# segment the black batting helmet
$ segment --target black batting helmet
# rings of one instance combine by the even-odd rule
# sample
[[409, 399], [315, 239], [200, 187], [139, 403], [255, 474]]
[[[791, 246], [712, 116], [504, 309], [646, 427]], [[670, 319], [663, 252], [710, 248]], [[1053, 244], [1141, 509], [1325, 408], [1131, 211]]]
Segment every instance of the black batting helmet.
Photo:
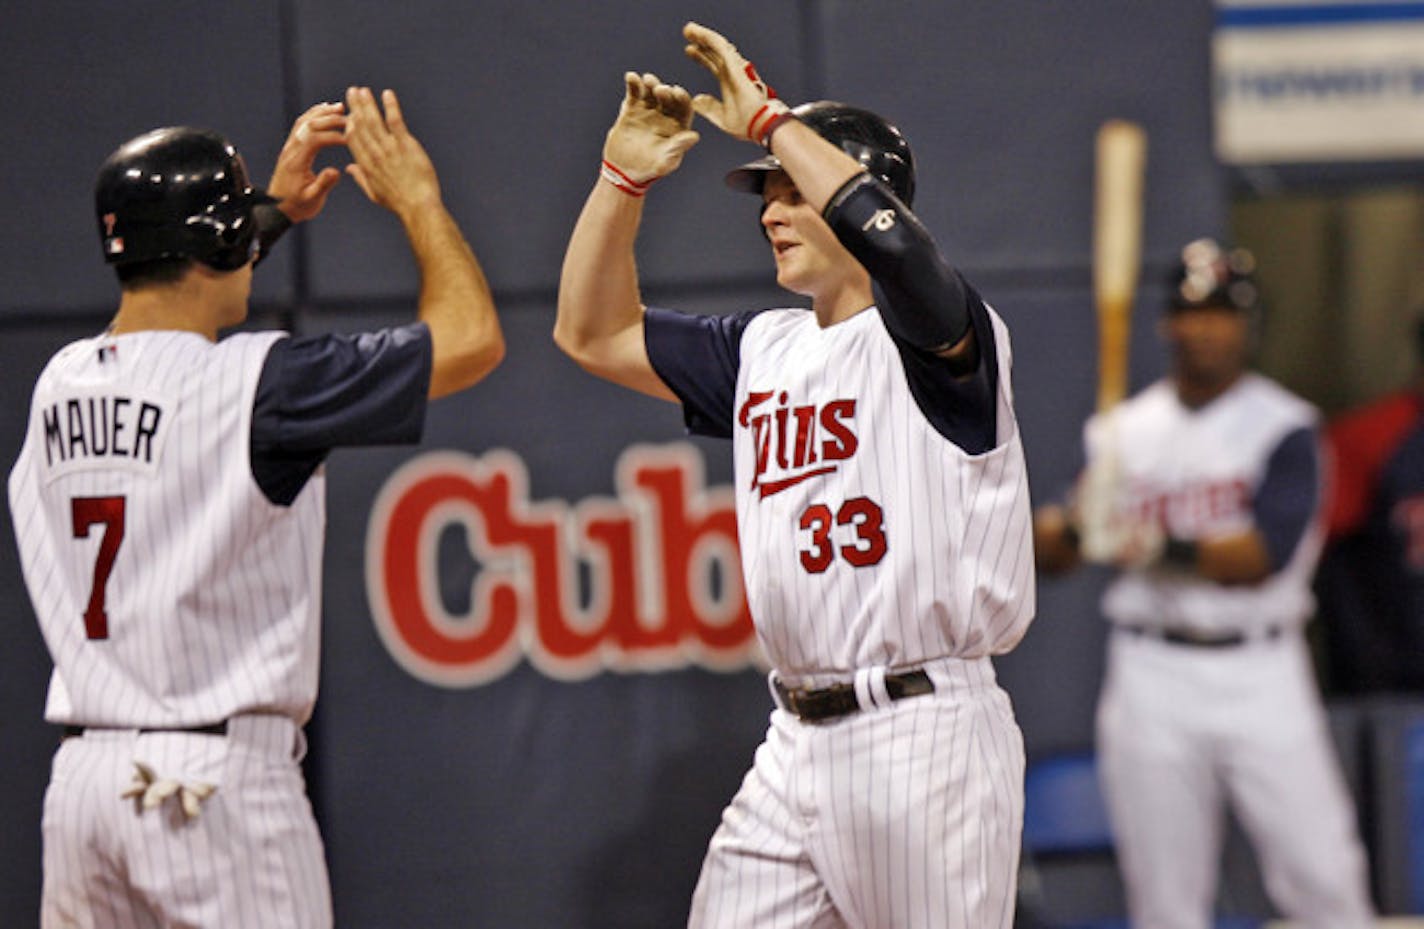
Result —
[[1259, 307], [1259, 291], [1254, 279], [1256, 262], [1250, 251], [1240, 247], [1226, 249], [1211, 238], [1199, 238], [1183, 247], [1178, 265], [1172, 270], [1169, 282], [1168, 312], [1194, 309], [1211, 308], [1231, 309], [1250, 314], [1256, 313]]
[[252, 185], [241, 157], [227, 139], [212, 131], [189, 127], [168, 127], [150, 131], [125, 143], [109, 156], [100, 169], [95, 184], [95, 208], [106, 262], [119, 265], [172, 258], [190, 259], [224, 272], [238, 269], [250, 260], [256, 227], [253, 206], [274, 200]]
[[[835, 101], [817, 101], [796, 106], [790, 113], [858, 161], [874, 176], [885, 182], [907, 206], [912, 203], [915, 187], [914, 161], [909, 144], [897, 128], [875, 113]], [[768, 172], [780, 169], [780, 163], [773, 155], [769, 155], [733, 170], [726, 175], [726, 184], [735, 190], [760, 194]]]

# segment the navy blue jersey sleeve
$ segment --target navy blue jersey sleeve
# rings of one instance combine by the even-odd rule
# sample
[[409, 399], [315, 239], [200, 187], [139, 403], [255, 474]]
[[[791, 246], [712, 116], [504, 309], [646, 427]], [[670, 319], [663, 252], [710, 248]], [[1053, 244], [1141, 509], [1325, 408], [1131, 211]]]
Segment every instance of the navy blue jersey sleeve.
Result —
[[995, 335], [987, 308], [972, 289], [968, 315], [979, 348], [976, 366], [967, 373], [954, 370], [944, 359], [909, 345], [899, 338], [895, 339], [906, 373], [911, 393], [922, 413], [940, 434], [969, 454], [981, 454], [995, 447], [997, 436], [997, 386], [999, 374]]
[[1308, 527], [1318, 508], [1320, 469], [1319, 450], [1315, 431], [1306, 426], [1287, 435], [1269, 457], [1265, 475], [1252, 504], [1256, 526], [1264, 539], [1273, 570], [1278, 570], [1288, 562]]
[[699, 316], [650, 306], [644, 313], [644, 339], [650, 362], [660, 378], [682, 402], [686, 427], [694, 434], [725, 438], [732, 437], [736, 384], [739, 370], [741, 337], [747, 326], [762, 310], [750, 311], [724, 316]]
[[271, 501], [284, 505], [290, 503], [332, 449], [345, 446], [418, 443], [422, 433], [432, 365], [432, 345], [429, 330], [422, 322], [404, 326], [365, 333], [324, 335], [283, 339], [273, 344], [262, 370], [254, 402], [250, 445], [253, 476]]

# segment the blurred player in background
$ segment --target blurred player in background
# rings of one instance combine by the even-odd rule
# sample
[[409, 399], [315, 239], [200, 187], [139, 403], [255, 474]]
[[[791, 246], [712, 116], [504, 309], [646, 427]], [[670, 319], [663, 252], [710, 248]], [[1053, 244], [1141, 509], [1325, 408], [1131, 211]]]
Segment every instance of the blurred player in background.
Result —
[[[105, 255], [121, 281], [120, 305], [107, 331], [59, 350], [36, 383], [25, 441], [9, 480], [9, 498], [26, 584], [54, 665], [45, 718], [64, 727], [43, 808], [43, 927], [329, 927], [333, 919], [328, 874], [299, 764], [317, 689], [326, 455], [339, 446], [418, 442], [428, 400], [470, 386], [499, 363], [504, 344], [483, 272], [442, 202], [435, 168], [405, 125], [395, 94], [351, 88], [344, 103], [318, 104], [294, 122], [266, 195], [251, 185], [237, 151], [217, 133], [188, 127], [158, 129], [123, 144], [102, 166], [96, 184], [97, 217]], [[317, 216], [342, 174], [337, 168], [313, 169], [318, 152], [345, 142], [355, 159], [347, 170], [369, 198], [401, 219], [422, 274], [417, 323], [374, 332], [289, 338], [279, 331], [218, 335], [246, 319], [254, 260], [290, 224]]]
[[1330, 422], [1326, 433], [1335, 468], [1328, 524], [1328, 541], [1317, 580], [1326, 644], [1325, 663], [1329, 688], [1339, 692], [1424, 692], [1424, 318], [1415, 322], [1413, 349], [1416, 369], [1409, 384], [1364, 406], [1342, 413]]
[[[1302, 633], [1313, 608], [1310, 585], [1321, 544], [1321, 469], [1316, 410], [1248, 367], [1259, 302], [1249, 254], [1199, 239], [1184, 248], [1161, 329], [1171, 352], [1170, 374], [1085, 425], [1086, 469], [1071, 500], [1037, 510], [1034, 537], [1040, 568], [1050, 575], [1077, 566], [1083, 550], [1101, 552], [1120, 571], [1105, 593], [1102, 607], [1111, 625], [1106, 676], [1097, 713], [1097, 739], [1102, 778], [1134, 926], [1138, 929], [1209, 929], [1229, 806], [1257, 853], [1266, 891], [1283, 914], [1310, 929], [1364, 929], [1372, 924], [1365, 855]], [[1092, 469], [1106, 467], [1116, 476], [1104, 499], [1085, 499], [1103, 490]]]
[[[1023, 453], [1012, 404], [1009, 335], [1002, 321], [947, 262], [909, 207], [915, 185], [912, 154], [900, 133], [874, 113], [826, 100], [788, 110], [724, 36], [688, 23], [687, 53], [718, 77], [720, 99], [629, 73], [620, 114], [606, 137], [602, 173], [575, 227], [563, 267], [555, 339], [589, 372], [682, 406], [690, 430], [733, 439], [742, 575], [760, 641], [771, 661], [775, 708], [764, 744], [711, 841], [692, 904], [690, 924], [697, 927], [903, 927], [975, 929], [1011, 926], [1022, 818], [1023, 744], [1007, 695], [997, 685], [991, 658], [1017, 644], [1034, 614], [1031, 520]], [[633, 254], [646, 194], [657, 179], [673, 172], [698, 137], [690, 128], [694, 110], [732, 137], [762, 144], [769, 154], [729, 174], [730, 186], [760, 196], [762, 226], [781, 287], [810, 298], [810, 309], [770, 309], [709, 318], [643, 307]]]

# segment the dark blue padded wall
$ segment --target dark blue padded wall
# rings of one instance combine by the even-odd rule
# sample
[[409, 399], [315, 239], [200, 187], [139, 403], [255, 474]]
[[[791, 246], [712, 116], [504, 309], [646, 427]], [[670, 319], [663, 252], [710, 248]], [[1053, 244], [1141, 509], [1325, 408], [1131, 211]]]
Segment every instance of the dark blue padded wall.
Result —
[[1041, 274], [1057, 287], [1086, 267], [1090, 244], [1093, 135], [1101, 121], [1115, 116], [1141, 122], [1149, 136], [1144, 246], [1149, 260], [1164, 261], [1186, 239], [1223, 230], [1226, 204], [1211, 151], [1208, 41], [1213, 20], [1210, 3], [1145, 4], [1124, 0], [1087, 4], [1037, 4], [1016, 9], [1000, 4], [914, 2], [883, 5], [867, 20], [864, 4], [840, 0], [822, 5], [816, 28], [826, 73], [821, 92], [855, 98], [898, 119], [915, 144], [922, 181], [918, 210], [962, 265], [1008, 272], [1012, 283]]
[[[764, 730], [771, 699], [759, 669], [720, 673], [698, 668], [598, 673], [575, 680], [554, 680], [523, 657], [509, 672], [481, 686], [445, 689], [416, 680], [391, 660], [369, 618], [368, 594], [358, 575], [369, 559], [369, 510], [393, 470], [422, 452], [451, 451], [488, 461], [512, 450], [528, 476], [514, 507], [532, 521], [541, 507], [610, 505], [620, 457], [629, 446], [663, 447], [683, 440], [678, 408], [594, 381], [556, 351], [549, 339], [553, 310], [533, 307], [508, 315], [504, 326], [510, 349], [503, 365], [474, 391], [432, 406], [422, 450], [342, 450], [329, 467], [329, 496], [355, 504], [329, 510], [327, 563], [357, 583], [330, 579], [324, 597], [326, 616], [322, 694], [313, 728], [319, 739], [313, 785], [331, 863], [339, 925], [670, 927], [685, 919], [701, 855]], [[446, 603], [456, 612], [469, 602], [473, 564], [458, 539], [441, 582]], [[730, 460], [725, 444], [697, 442], [708, 487], [730, 484]], [[325, 321], [338, 330], [371, 324], [368, 316], [342, 315]], [[534, 600], [535, 579], [524, 574], [522, 594]], [[725, 301], [709, 301], [710, 311], [731, 310]]]
[[[18, 449], [28, 388], [45, 357], [64, 340], [102, 326], [118, 293], [95, 244], [89, 189], [97, 163], [121, 140], [158, 124], [196, 122], [225, 130], [263, 181], [293, 116], [354, 82], [398, 89], [411, 125], [440, 167], [446, 198], [482, 259], [504, 311], [510, 350], [503, 369], [469, 395], [434, 406], [423, 448], [332, 456], [322, 703], [313, 727], [312, 792], [327, 835], [342, 924], [665, 926], [680, 921], [705, 841], [758, 741], [770, 703], [759, 667], [722, 673], [691, 665], [554, 680], [524, 659], [487, 687], [435, 688], [399, 668], [376, 635], [364, 577], [369, 509], [395, 468], [426, 451], [515, 452], [528, 474], [528, 500], [583, 505], [611, 499], [625, 449], [681, 442], [679, 411], [596, 382], [557, 353], [549, 340], [562, 248], [596, 172], [603, 136], [620, 103], [624, 70], [647, 70], [710, 91], [711, 79], [681, 54], [680, 24], [697, 17], [733, 37], [789, 101], [829, 95], [880, 109], [900, 122], [920, 156], [920, 215], [1014, 330], [1018, 405], [1036, 495], [1056, 493], [1071, 474], [1080, 424], [1093, 402], [1095, 349], [1088, 264], [1092, 131], [1108, 115], [1142, 119], [1151, 135], [1147, 229], [1149, 267], [1134, 339], [1134, 383], [1161, 370], [1152, 325], [1157, 273], [1182, 239], [1220, 231], [1225, 202], [1209, 148], [1206, 60], [1209, 6], [1190, 0], [1153, 4], [873, 4], [815, 0], [776, 4], [737, 0], [702, 9], [638, 0], [599, 5], [275, 0], [241, 4], [141, 1], [115, 5], [63, 2], [7, 11], [0, 35], [0, 75], [14, 118], [0, 160], [12, 220], [0, 232], [0, 358], [7, 384], [0, 453], [7, 463]], [[709, 313], [790, 300], [774, 288], [755, 200], [725, 190], [721, 174], [757, 152], [700, 123], [703, 138], [680, 171], [650, 194], [638, 257], [647, 301]], [[305, 331], [372, 326], [409, 317], [417, 278], [397, 224], [345, 180], [322, 218], [291, 236], [256, 277], [255, 300]], [[0, 545], [0, 588], [12, 609], [0, 660], [0, 743], [9, 747], [0, 817], [20, 838], [0, 845], [0, 924], [30, 924], [38, 896], [39, 804], [54, 734], [39, 718], [47, 663], [23, 594], [12, 542]], [[1102, 655], [1096, 574], [1040, 585], [1040, 619], [1018, 651], [999, 662], [1033, 752], [1087, 744]], [[694, 442], [709, 488], [731, 481], [724, 446]], [[471, 566], [466, 555], [443, 581], [454, 604], [469, 596]]]
[[[452, 2], [422, 4], [421, 14], [375, 1], [300, 6], [298, 21], [303, 98], [327, 98], [351, 80], [400, 91], [409, 120], [442, 170], [445, 195], [476, 246], [494, 286], [509, 293], [552, 295], [569, 232], [598, 169], [604, 134], [619, 109], [625, 71], [650, 71], [697, 92], [713, 90], [711, 77], [683, 55], [680, 28], [695, 10], [650, 0], [607, 5], [535, 5], [507, 0], [475, 4]], [[703, 123], [701, 141], [675, 176], [659, 184], [640, 254], [648, 283], [718, 282], [763, 273], [768, 264], [755, 229], [756, 204], [725, 189], [721, 175], [749, 152]], [[400, 248], [399, 228], [354, 219], [367, 206], [347, 197], [312, 234], [312, 289], [317, 298], [407, 294], [414, 281], [413, 268], [393, 273], [387, 256]], [[801, 94], [802, 47], [799, 4], [742, 2], [718, 3], [708, 23], [734, 36], [765, 36], [776, 50], [780, 91], [793, 100]]]
[[[92, 202], [92, 180], [101, 161], [124, 140], [160, 125], [191, 124], [222, 130], [243, 151], [253, 174], [264, 184], [288, 124], [284, 94], [282, 7], [278, 0], [231, 4], [162, 0], [103, 4], [61, 0], [53, 3], [7, 5], [0, 34], [0, 86], [6, 95], [9, 126], [0, 153], [8, 217], [0, 259], [0, 319], [37, 309], [51, 315], [93, 311], [112, 305], [118, 290], [100, 260]], [[290, 299], [289, 273], [271, 273], [256, 285], [258, 299]], [[287, 270], [289, 256], [274, 259], [274, 272]]]

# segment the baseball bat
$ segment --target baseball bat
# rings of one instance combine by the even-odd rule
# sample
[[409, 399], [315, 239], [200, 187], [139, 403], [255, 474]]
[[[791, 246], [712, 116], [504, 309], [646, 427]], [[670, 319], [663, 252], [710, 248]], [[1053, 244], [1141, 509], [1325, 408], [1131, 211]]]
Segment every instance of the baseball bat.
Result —
[[1095, 448], [1078, 490], [1080, 550], [1087, 561], [1111, 564], [1118, 556], [1122, 546], [1116, 500], [1119, 488], [1115, 407], [1127, 396], [1132, 311], [1140, 269], [1146, 136], [1139, 124], [1112, 118], [1101, 125], [1096, 136], [1092, 271], [1099, 340], [1097, 410], [1099, 417], [1090, 439]]
[[1144, 180], [1146, 157], [1146, 135], [1140, 124], [1113, 118], [1103, 123], [1097, 132], [1093, 238], [1093, 279], [1099, 338], [1097, 411], [1107, 411], [1127, 395], [1132, 310], [1140, 270]]

